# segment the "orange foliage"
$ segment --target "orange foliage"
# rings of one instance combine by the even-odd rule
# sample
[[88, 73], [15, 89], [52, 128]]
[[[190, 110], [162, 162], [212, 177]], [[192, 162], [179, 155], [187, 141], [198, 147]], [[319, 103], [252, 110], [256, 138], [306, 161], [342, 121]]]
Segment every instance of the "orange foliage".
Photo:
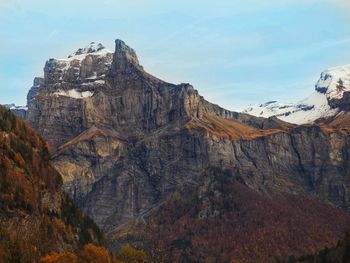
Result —
[[[61, 190], [62, 179], [50, 161], [50, 155], [45, 141], [28, 126], [9, 111], [0, 106], [0, 213], [2, 217], [0, 224], [0, 262], [20, 262], [37, 263], [43, 255], [55, 250], [59, 250], [62, 246], [62, 241], [74, 250], [90, 242], [99, 243], [102, 239], [101, 233], [95, 224], [79, 210], [75, 206]], [[78, 256], [70, 253], [53, 253], [41, 259], [44, 262], [78, 262]], [[59, 205], [59, 209], [55, 209]]]
[[[68, 252], [64, 252], [60, 253], [54, 252], [41, 258], [40, 263], [123, 263], [123, 262], [115, 259], [108, 253], [106, 249], [102, 247], [98, 247], [92, 244], [87, 244], [84, 248], [79, 254], [75, 254]], [[145, 262], [143, 261], [125, 261], [129, 263], [136, 262]]]
[[82, 260], [82, 262], [91, 263], [111, 263], [111, 259], [110, 256], [105, 248], [101, 247], [98, 247], [92, 244], [89, 244], [85, 246], [83, 251], [80, 253], [80, 257]]
[[69, 252], [58, 253], [54, 252], [46, 256], [41, 259], [40, 263], [78, 263], [78, 259], [77, 256]]

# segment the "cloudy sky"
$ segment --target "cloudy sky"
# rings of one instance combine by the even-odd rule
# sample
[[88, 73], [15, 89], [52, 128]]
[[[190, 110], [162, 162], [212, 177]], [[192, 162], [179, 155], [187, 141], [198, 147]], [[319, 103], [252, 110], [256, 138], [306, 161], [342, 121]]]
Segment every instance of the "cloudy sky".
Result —
[[314, 85], [323, 69], [342, 64], [350, 64], [350, 7], [347, 0], [218, 0], [179, 0], [175, 1], [155, 0], [90, 0], [62, 0], [58, 1], [36, 0], [0, 0], [0, 103], [10, 103], [25, 104], [25, 97], [34, 77], [42, 75], [42, 69], [47, 59], [51, 57], [59, 58], [64, 57], [92, 41], [101, 42], [112, 50], [115, 38], [122, 39], [135, 49], [141, 62], [147, 71], [170, 82], [179, 83], [184, 82], [193, 84], [208, 100], [234, 110], [240, 110], [248, 105], [273, 100], [288, 102], [300, 99], [312, 92]]

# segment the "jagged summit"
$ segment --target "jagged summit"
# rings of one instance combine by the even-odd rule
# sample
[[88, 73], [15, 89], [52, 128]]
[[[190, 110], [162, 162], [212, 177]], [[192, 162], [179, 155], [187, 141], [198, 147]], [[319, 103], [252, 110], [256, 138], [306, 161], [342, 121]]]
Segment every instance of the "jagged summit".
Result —
[[101, 43], [92, 42], [85, 46], [86, 47], [81, 47], [76, 50], [76, 51], [67, 56], [67, 58], [52, 58], [49, 60], [54, 60], [68, 63], [73, 61], [76, 60], [80, 61], [84, 60], [87, 56], [96, 56], [103, 57], [109, 54], [113, 54], [113, 51], [112, 51], [107, 48]]
[[79, 83], [97, 80], [106, 75], [111, 66], [113, 58], [113, 52], [106, 48], [100, 43], [92, 42], [84, 48], [80, 48], [72, 54], [67, 57], [69, 58], [57, 59], [52, 58], [47, 61], [44, 68], [44, 83], [48, 84], [67, 83]]
[[115, 54], [125, 55], [131, 62], [135, 64], [139, 64], [139, 62], [136, 53], [132, 48], [125, 44], [125, 42], [119, 39], [116, 39], [115, 42]]
[[135, 51], [127, 45], [126, 46], [125, 42], [119, 39], [115, 39], [115, 51], [112, 64], [112, 74], [125, 73], [131, 73], [136, 68], [142, 71], [142, 67], [140, 65]]
[[99, 43], [91, 42], [90, 44], [83, 48], [80, 48], [75, 52], [71, 55], [68, 57], [79, 56], [77, 55], [88, 54], [97, 53], [101, 51], [105, 51], [110, 52], [103, 44]]
[[80, 83], [98, 81], [110, 74], [114, 75], [120, 73], [127, 73], [143, 71], [142, 67], [139, 63], [136, 53], [133, 49], [126, 45], [124, 41], [117, 39], [115, 42], [115, 52], [108, 49], [101, 43], [93, 42], [82, 48], [80, 48], [66, 58], [50, 58], [46, 63], [44, 69], [44, 82], [37, 85], [33, 85], [37, 88], [44, 83], [46, 84], [69, 83]]

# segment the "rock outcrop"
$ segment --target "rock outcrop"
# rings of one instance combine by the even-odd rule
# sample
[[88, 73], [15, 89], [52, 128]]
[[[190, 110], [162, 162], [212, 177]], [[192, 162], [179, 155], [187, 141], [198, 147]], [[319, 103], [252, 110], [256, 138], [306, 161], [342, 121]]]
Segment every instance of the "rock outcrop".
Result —
[[[229, 111], [207, 101], [189, 84], [174, 85], [161, 80], [147, 73], [140, 64], [134, 51], [120, 40], [116, 40], [116, 50], [113, 54], [103, 48], [82, 49], [66, 60], [51, 59], [46, 63], [44, 80], [32, 90], [28, 105], [27, 120], [50, 144], [54, 152], [53, 162], [64, 178], [64, 189], [83, 210], [87, 212], [104, 231], [109, 233], [112, 240], [120, 240], [122, 230], [137, 219], [147, 224], [147, 219], [152, 218], [156, 210], [175, 192], [194, 192], [203, 182], [203, 172], [213, 167], [220, 167], [239, 175], [245, 186], [253, 192], [272, 198], [278, 194], [292, 196], [301, 203], [304, 195], [333, 204], [332, 209], [340, 208], [344, 211], [350, 212], [349, 173], [349, 137], [346, 131], [326, 126], [297, 126], [272, 118], [267, 119]], [[320, 227], [333, 222], [326, 220], [319, 223], [317, 229], [327, 236], [324, 241], [309, 247], [310, 251], [334, 243], [342, 231]], [[291, 252], [291, 245], [286, 241], [290, 245], [280, 244], [280, 251]], [[340, 228], [345, 226], [347, 215], [340, 215]], [[216, 214], [215, 209], [209, 208], [200, 215]], [[302, 224], [299, 224], [297, 233], [302, 233]]]

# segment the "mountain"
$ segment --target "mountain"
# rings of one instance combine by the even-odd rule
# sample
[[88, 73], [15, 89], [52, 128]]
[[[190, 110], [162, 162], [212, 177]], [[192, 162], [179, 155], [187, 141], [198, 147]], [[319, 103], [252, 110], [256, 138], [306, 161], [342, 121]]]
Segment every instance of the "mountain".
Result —
[[120, 40], [116, 40], [114, 54], [99, 45], [80, 49], [67, 59], [49, 59], [44, 67], [44, 78], [29, 91], [26, 121], [48, 141], [54, 154], [52, 160], [63, 179], [63, 188], [71, 197], [103, 230], [108, 236], [111, 249], [116, 250], [124, 243], [130, 243], [146, 249], [154, 260], [168, 260], [172, 258], [177, 262], [201, 262], [207, 259], [220, 262], [236, 259], [245, 262], [259, 261], [266, 262], [291, 255], [311, 254], [327, 246], [335, 246], [338, 240], [342, 238], [349, 221], [349, 149], [349, 135], [346, 129], [324, 124], [298, 126], [273, 118], [254, 117], [245, 113], [231, 112], [207, 101], [189, 84], [171, 84], [148, 74], [140, 64], [134, 50]]
[[22, 106], [17, 106], [14, 104], [7, 104], [3, 105], [5, 108], [9, 109], [18, 116], [23, 119], [25, 119], [27, 108], [28, 107]]
[[274, 116], [284, 121], [297, 124], [302, 124], [311, 123], [321, 118], [328, 118], [336, 116], [338, 113], [347, 112], [350, 110], [349, 104], [350, 80], [350, 65], [345, 65], [326, 70], [322, 72], [320, 77], [315, 86], [315, 91], [307, 98], [297, 103], [283, 104], [279, 103], [276, 101], [272, 101], [256, 106], [252, 106], [243, 111], [246, 113], [261, 117], [269, 117]]
[[101, 244], [102, 236], [98, 228], [90, 219], [77, 209], [68, 197], [61, 191], [62, 179], [50, 161], [50, 156], [46, 143], [32, 129], [17, 118], [10, 110], [0, 107], [0, 144], [1, 150], [0, 161], [0, 248], [1, 262], [39, 262], [40, 257], [54, 251], [77, 251], [84, 245], [91, 242]]

